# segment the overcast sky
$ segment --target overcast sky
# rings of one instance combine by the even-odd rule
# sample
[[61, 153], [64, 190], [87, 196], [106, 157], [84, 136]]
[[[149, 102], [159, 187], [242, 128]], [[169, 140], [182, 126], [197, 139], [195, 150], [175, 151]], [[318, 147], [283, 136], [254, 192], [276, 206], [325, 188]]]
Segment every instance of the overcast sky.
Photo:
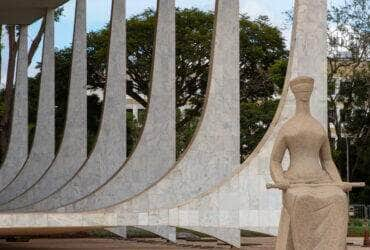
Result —
[[[240, 0], [240, 13], [247, 14], [253, 18], [263, 15], [269, 16], [272, 24], [280, 28], [289, 44], [290, 29], [284, 29], [286, 17], [282, 12], [293, 9], [293, 0]], [[72, 41], [72, 37], [74, 17], [75, 0], [69, 0], [64, 6], [64, 12], [59, 22], [55, 24], [55, 46], [60, 49], [70, 45]], [[87, 0], [87, 27], [88, 31], [97, 30], [107, 24], [110, 18], [111, 0]], [[157, 0], [127, 0], [127, 17], [141, 13], [144, 9], [151, 8], [155, 8]], [[176, 6], [182, 8], [190, 8], [195, 7], [204, 10], [214, 10], [214, 0], [176, 0]], [[29, 69], [29, 75], [35, 75], [34, 65], [41, 59], [41, 45], [34, 58], [33, 63]], [[3, 60], [1, 74], [2, 82], [4, 82], [6, 68], [7, 48], [5, 47], [2, 52], [3, 54]], [[29, 40], [32, 40], [40, 25], [40, 22], [36, 22], [29, 27]], [[328, 5], [337, 5], [346, 0], [328, 0]]]

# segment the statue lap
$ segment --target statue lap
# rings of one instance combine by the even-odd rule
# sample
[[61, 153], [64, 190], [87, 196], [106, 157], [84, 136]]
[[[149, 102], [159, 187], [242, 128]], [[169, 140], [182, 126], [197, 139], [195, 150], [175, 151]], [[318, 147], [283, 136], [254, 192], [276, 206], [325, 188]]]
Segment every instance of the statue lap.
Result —
[[[313, 187], [303, 186], [290, 188], [283, 193], [283, 207], [280, 225], [279, 232], [287, 232], [279, 235], [278, 243], [276, 247], [277, 250], [342, 250], [346, 249], [346, 243], [348, 216], [348, 202], [346, 194], [338, 187], [332, 186], [327, 186]], [[285, 240], [280, 238], [285, 236]]]

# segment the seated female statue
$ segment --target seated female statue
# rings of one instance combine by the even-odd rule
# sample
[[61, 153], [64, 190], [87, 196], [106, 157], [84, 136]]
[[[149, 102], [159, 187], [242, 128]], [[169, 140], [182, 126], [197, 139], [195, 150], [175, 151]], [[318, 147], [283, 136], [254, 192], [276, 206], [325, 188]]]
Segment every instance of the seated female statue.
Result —
[[[272, 178], [277, 186], [283, 190], [283, 207], [276, 249], [281, 250], [346, 250], [346, 241], [348, 217], [348, 202], [346, 192], [351, 189], [351, 184], [342, 182], [338, 171], [332, 159], [330, 146], [326, 131], [322, 126], [310, 113], [310, 99], [314, 86], [314, 79], [307, 77], [298, 77], [290, 82], [290, 87], [296, 98], [296, 113], [289, 121], [284, 124], [277, 138], [272, 152], [270, 168]], [[282, 167], [282, 162], [286, 150], [289, 150], [290, 162], [289, 167], [285, 172]]]

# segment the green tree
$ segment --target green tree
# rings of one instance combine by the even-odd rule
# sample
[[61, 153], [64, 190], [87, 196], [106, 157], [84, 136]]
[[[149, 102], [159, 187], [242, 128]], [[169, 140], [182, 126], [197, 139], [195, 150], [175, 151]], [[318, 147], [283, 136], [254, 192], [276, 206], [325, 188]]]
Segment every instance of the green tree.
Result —
[[[207, 84], [214, 16], [212, 12], [206, 12], [196, 9], [177, 9], [176, 14], [176, 93], [177, 109], [187, 110], [177, 117], [177, 133], [188, 133], [184, 135], [179, 135], [178, 153], [183, 151], [190, 139], [202, 110]], [[247, 15], [242, 15], [240, 21], [240, 47], [241, 101], [253, 102], [266, 100], [272, 97], [282, 85], [281, 81], [285, 75], [284, 68], [286, 63], [287, 51], [280, 31], [269, 23], [269, 19], [264, 15], [252, 21]], [[128, 64], [127, 73], [129, 77], [127, 84], [127, 94], [145, 107], [147, 106], [147, 101], [143, 96], [148, 96], [148, 86], [150, 79], [151, 66], [156, 22], [155, 11], [149, 9], [138, 15], [131, 18], [127, 21], [127, 42]], [[106, 81], [106, 67], [107, 49], [109, 42], [109, 31], [108, 26], [100, 30], [88, 33], [88, 70], [89, 88], [95, 90], [103, 88]], [[261, 129], [265, 130], [263, 125]]]
[[[287, 53], [281, 33], [278, 29], [270, 24], [268, 18], [264, 16], [252, 20], [246, 15], [242, 15], [240, 21], [240, 47], [241, 101], [242, 133], [250, 133], [242, 136], [242, 152], [246, 155], [250, 153], [263, 135], [275, 111], [278, 94], [284, 80], [287, 57]], [[177, 155], [181, 154], [191, 139], [198, 122], [203, 105], [207, 84], [214, 16], [212, 12], [206, 12], [196, 9], [177, 9], [176, 14], [176, 68], [177, 134]], [[126, 93], [146, 108], [147, 102], [143, 96], [148, 95], [156, 20], [154, 10], [148, 10], [127, 20], [127, 46], [128, 60], [127, 71], [128, 77]], [[106, 72], [109, 41], [109, 28], [107, 26], [100, 30], [88, 33], [87, 41], [88, 87], [90, 91], [102, 91], [106, 82]], [[61, 140], [65, 119], [72, 48], [68, 47], [56, 52], [56, 96], [57, 142]], [[94, 144], [100, 120], [102, 101], [97, 95], [88, 96], [88, 125], [89, 147]], [[40, 79], [40, 73], [30, 80], [30, 131], [34, 128], [37, 105], [38, 87]], [[141, 125], [129, 112], [127, 120], [129, 152], [137, 141]]]
[[[329, 94], [328, 98], [329, 114], [329, 121], [335, 129], [338, 138], [336, 142], [332, 140], [333, 155], [343, 177], [346, 177], [347, 146], [346, 139], [348, 139], [349, 154], [350, 178], [351, 181], [370, 181], [370, 106], [370, 59], [369, 55], [370, 43], [370, 5], [368, 0], [352, 0], [340, 6], [332, 7], [329, 16], [330, 25], [329, 34], [329, 56], [328, 61], [329, 67], [328, 82]], [[370, 188], [352, 190], [351, 197], [352, 202], [370, 202]]]

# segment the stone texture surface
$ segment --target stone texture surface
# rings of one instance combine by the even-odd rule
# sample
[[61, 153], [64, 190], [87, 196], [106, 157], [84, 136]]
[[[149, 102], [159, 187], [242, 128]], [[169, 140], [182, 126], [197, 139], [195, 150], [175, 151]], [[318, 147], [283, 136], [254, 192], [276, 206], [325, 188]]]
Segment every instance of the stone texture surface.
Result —
[[[251, 156], [236, 170], [236, 174], [230, 179], [225, 178], [222, 184], [209, 190], [207, 194], [168, 210], [160, 210], [155, 213], [146, 213], [136, 209], [130, 211], [131, 207], [139, 208], [145, 202], [134, 200], [129, 204], [121, 204], [122, 211], [119, 215], [120, 224], [124, 222], [146, 224], [160, 223], [175, 226], [197, 226], [221, 228], [238, 228], [270, 234], [277, 234], [281, 205], [281, 192], [276, 190], [266, 190], [266, 183], [271, 182], [269, 164], [272, 147], [278, 132], [283, 124], [294, 114], [295, 102], [292, 94], [288, 89], [288, 81], [301, 73], [313, 77], [317, 83], [313, 91], [311, 106], [313, 116], [323, 124], [326, 124], [326, 35], [326, 1], [322, 0], [314, 2], [306, 0], [297, 0], [295, 10], [295, 21], [293, 29], [290, 59], [287, 75], [287, 79], [279, 108], [268, 132]], [[285, 167], [289, 162], [289, 157], [284, 160]], [[312, 12], [319, 13], [313, 19]]]
[[[54, 111], [55, 105], [55, 95], [54, 50], [54, 9], [48, 9], [46, 17], [46, 22], [43, 49], [42, 68], [42, 72], [39, 97], [36, 128], [31, 150], [28, 158], [21, 170], [8, 186], [0, 192], [0, 204], [3, 204], [11, 200], [24, 192], [38, 180], [46, 170], [54, 158], [55, 150], [55, 115]], [[20, 133], [27, 133], [24, 131]]]
[[[310, 99], [315, 81], [308, 77], [297, 77], [289, 83], [296, 100], [296, 114], [282, 126], [274, 145], [271, 157], [270, 166], [271, 175], [277, 187], [283, 191], [283, 211], [281, 219], [276, 249], [282, 250], [289, 249], [346, 249], [346, 241], [348, 218], [348, 203], [345, 191], [349, 190], [346, 183], [342, 182], [340, 175], [331, 156], [330, 144], [325, 129], [310, 113]], [[284, 171], [282, 167], [282, 161], [287, 150], [289, 152], [290, 162], [288, 169]], [[314, 184], [323, 184], [320, 187]], [[336, 184], [336, 187], [329, 184]]]
[[[292, 35], [291, 51], [286, 83], [282, 95], [282, 99], [277, 111], [276, 115], [265, 136], [252, 154], [240, 167], [236, 175], [211, 191], [206, 195], [173, 210], [173, 214], [186, 214], [199, 224], [223, 228], [232, 226], [268, 234], [277, 234], [281, 205], [281, 192], [276, 190], [266, 190], [266, 183], [271, 182], [269, 167], [270, 156], [273, 144], [282, 125], [295, 113], [295, 102], [292, 94], [288, 89], [288, 82], [300, 74], [312, 76], [316, 83], [313, 93], [311, 105], [313, 116], [323, 124], [326, 124], [326, 28], [326, 0], [312, 2], [307, 0], [296, 0], [295, 5], [294, 25]], [[285, 167], [289, 162], [289, 158], [285, 158], [284, 163]], [[312, 16], [313, 11], [318, 15]]]
[[12, 123], [10, 138], [6, 156], [0, 169], [0, 190], [3, 190], [15, 177], [21, 169], [27, 158], [28, 154], [28, 77], [27, 73], [28, 63], [28, 53], [27, 49], [28, 41], [28, 26], [22, 26], [20, 30], [19, 48], [17, 60], [15, 90], [13, 102]]
[[74, 202], [80, 199], [94, 191], [112, 177], [122, 165], [126, 158], [126, 111], [125, 107], [126, 79], [126, 55], [125, 46], [126, 42], [125, 19], [125, 0], [114, 0], [112, 6], [111, 29], [111, 33], [109, 49], [107, 80], [105, 91], [103, 114], [97, 141], [93, 150], [88, 159], [72, 179], [67, 182], [64, 186], [45, 199], [38, 203], [33, 205], [31, 209], [40, 211], [54, 209]]
[[[63, 227], [67, 227], [74, 221], [80, 225], [101, 225], [104, 214], [113, 214], [115, 222], [104, 227], [125, 225], [136, 226], [171, 226], [186, 227], [207, 232], [238, 247], [239, 228], [271, 234], [277, 234], [281, 205], [281, 192], [276, 190], [266, 190], [266, 183], [271, 182], [269, 164], [272, 148], [281, 127], [294, 113], [295, 107], [294, 97], [288, 88], [288, 81], [303, 74], [312, 77], [316, 83], [313, 93], [311, 107], [313, 115], [323, 126], [326, 122], [326, 0], [311, 1], [307, 0], [295, 0], [295, 6], [292, 39], [287, 77], [278, 111], [267, 133], [253, 153], [243, 164], [239, 166], [239, 130], [238, 87], [239, 83], [238, 64], [238, 21], [237, 0], [218, 0], [212, 59], [212, 65], [204, 113], [196, 134], [191, 144], [180, 160], [169, 173], [151, 188], [127, 201], [117, 205], [90, 213], [58, 213], [53, 218]], [[17, 214], [15, 219], [32, 226], [32, 216], [28, 214]], [[10, 226], [13, 222], [6, 215], [1, 221], [4, 225], [9, 221]], [[283, 161], [284, 168], [289, 164], [289, 158], [285, 157]], [[44, 221], [37, 225], [41, 228], [46, 225]]]
[[[197, 226], [196, 230], [207, 233], [226, 241], [232, 242], [238, 245], [240, 241], [240, 229], [227, 229], [218, 231], [213, 228], [200, 227], [204, 224], [183, 224], [178, 221], [184, 219], [183, 215], [172, 216], [170, 208], [179, 205], [189, 199], [196, 197], [226, 177], [232, 175], [233, 170], [239, 165], [239, 65], [239, 24], [238, 19], [239, 5], [237, 0], [230, 1], [220, 0], [216, 2], [216, 17], [211, 68], [207, 98], [204, 114], [193, 141], [181, 159], [169, 173], [155, 185], [143, 193], [122, 204], [109, 208], [108, 211], [114, 211], [119, 214], [119, 223], [137, 226], [159, 225], [184, 226], [192, 227]], [[173, 216], [174, 221], [170, 220]]]
[[76, 0], [76, 6], [75, 23], [73, 43], [73, 50], [69, 91], [67, 115], [63, 139], [57, 155], [53, 162], [47, 171], [37, 183], [24, 193], [12, 201], [0, 207], [1, 210], [5, 210], [21, 208], [39, 201], [56, 191], [65, 184], [68, 180], [72, 178], [86, 159], [87, 155], [87, 109], [86, 92], [87, 72], [86, 49], [86, 0]]
[[[269, 163], [273, 144], [282, 125], [294, 114], [295, 102], [292, 94], [288, 89], [288, 81], [300, 74], [308, 75], [314, 78], [316, 83], [312, 96], [311, 107], [313, 115], [322, 124], [326, 124], [326, 35], [326, 0], [314, 1], [298, 0], [295, 3], [295, 18], [292, 36], [291, 52], [287, 75], [287, 79], [276, 115], [265, 136], [250, 157], [241, 165], [238, 173], [232, 178], [228, 180], [205, 196], [181, 207], [178, 212], [195, 211], [200, 215], [199, 221], [209, 218], [213, 220], [207, 220], [209, 226], [214, 225], [224, 226], [239, 225], [240, 228], [270, 234], [277, 234], [281, 203], [281, 191], [266, 190], [266, 183], [271, 182]], [[285, 167], [289, 162], [289, 158], [284, 159]], [[313, 12], [318, 14], [312, 17]]]
[[91, 213], [69, 214], [47, 213], [34, 213], [20, 214], [14, 213], [12, 214], [0, 214], [0, 228], [3, 230], [9, 229], [10, 230], [32, 230], [36, 231], [48, 228], [51, 233], [54, 229], [71, 228], [69, 229], [78, 228], [98, 228], [115, 227], [119, 226], [117, 223], [117, 215], [114, 213]]
[[88, 196], [83, 199], [64, 208], [63, 211], [88, 211], [111, 206], [131, 198], [144, 191], [151, 186], [167, 173], [175, 163], [176, 145], [176, 100], [175, 86], [176, 88], [175, 61], [175, 0], [158, 0], [158, 9], [157, 28], [156, 32], [154, 58], [152, 70], [152, 78], [150, 92], [150, 98], [145, 125], [135, 150], [118, 172], [104, 185]]
[[170, 172], [150, 189], [125, 203], [112, 208], [118, 211], [122, 209], [136, 212], [153, 213], [152, 218], [156, 218], [156, 211], [163, 209], [164, 217], [168, 216], [168, 208], [175, 207], [200, 195], [219, 183], [225, 178], [232, 175], [233, 171], [239, 164], [239, 55], [239, 43], [238, 0], [218, 0], [216, 6], [216, 17], [214, 38], [207, 96], [203, 115], [193, 140], [184, 154]]

